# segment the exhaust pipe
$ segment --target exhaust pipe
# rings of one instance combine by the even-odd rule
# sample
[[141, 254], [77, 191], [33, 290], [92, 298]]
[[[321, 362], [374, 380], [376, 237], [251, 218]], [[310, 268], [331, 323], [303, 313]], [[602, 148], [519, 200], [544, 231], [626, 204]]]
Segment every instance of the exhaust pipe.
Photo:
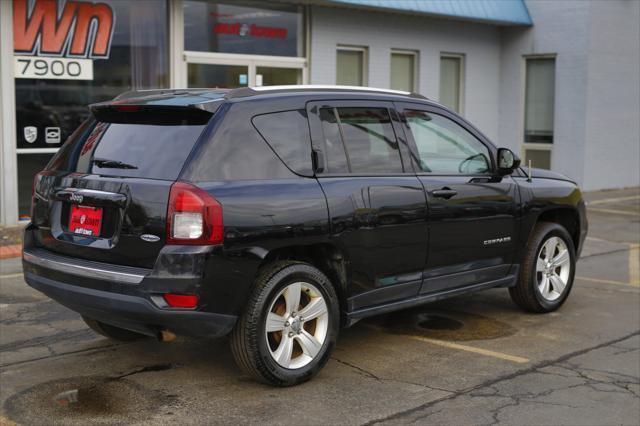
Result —
[[172, 331], [165, 329], [158, 331], [156, 338], [157, 337], [158, 341], [163, 342], [170, 342], [176, 339], [176, 335]]

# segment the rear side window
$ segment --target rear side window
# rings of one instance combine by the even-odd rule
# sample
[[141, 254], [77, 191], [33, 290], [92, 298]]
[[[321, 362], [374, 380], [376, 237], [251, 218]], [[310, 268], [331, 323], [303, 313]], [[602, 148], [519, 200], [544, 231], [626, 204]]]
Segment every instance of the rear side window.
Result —
[[403, 168], [398, 145], [388, 110], [384, 108], [347, 108], [321, 109], [320, 114], [327, 152], [328, 173], [340, 173], [345, 169], [344, 162], [348, 171], [355, 174], [378, 173], [401, 173]]
[[295, 110], [293, 111], [288, 111], [264, 114], [253, 117], [252, 121], [255, 128], [280, 158], [291, 170], [300, 174], [309, 176], [313, 174], [311, 160], [311, 146], [308, 122], [305, 110]]
[[72, 137], [52, 160], [49, 165], [49, 170], [55, 170], [123, 177], [135, 177], [168, 180], [176, 180], [187, 158], [206, 124], [161, 125], [157, 124], [137, 124], [94, 122], [92, 126]]

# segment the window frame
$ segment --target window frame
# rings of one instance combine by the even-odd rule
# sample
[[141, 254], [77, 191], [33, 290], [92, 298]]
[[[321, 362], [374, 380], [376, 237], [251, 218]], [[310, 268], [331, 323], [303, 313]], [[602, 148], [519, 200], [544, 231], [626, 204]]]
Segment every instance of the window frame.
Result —
[[459, 92], [458, 97], [459, 111], [455, 111], [459, 114], [464, 114], [465, 108], [465, 100], [466, 60], [464, 53], [444, 52], [440, 52], [439, 73], [439, 78], [438, 82], [439, 86], [438, 100], [440, 101], [441, 98], [440, 87], [442, 80], [442, 75], [441, 77], [440, 72], [442, 65], [442, 58], [452, 58], [460, 60], [460, 72], [458, 84], [459, 85], [458, 90]]
[[[411, 163], [417, 176], [461, 176], [482, 178], [486, 178], [496, 176], [496, 161], [497, 149], [495, 145], [473, 125], [458, 115], [450, 112], [443, 107], [439, 107], [417, 103], [410, 103], [405, 102], [396, 104], [396, 108], [400, 113], [406, 140], [410, 151]], [[428, 172], [423, 170], [415, 159], [420, 158], [418, 149], [410, 127], [405, 114], [407, 110], [424, 112], [439, 115], [449, 119], [464, 129], [479, 142], [486, 147], [489, 153], [490, 167], [488, 173], [476, 174], [472, 174]]]
[[[557, 111], [556, 105], [557, 85], [557, 54], [552, 53], [546, 54], [522, 55], [522, 77], [521, 94], [522, 98], [521, 129], [520, 134], [522, 138], [522, 143], [520, 149], [520, 156], [523, 160], [523, 166], [528, 168], [528, 160], [526, 157], [526, 150], [550, 151], [549, 158], [550, 169], [553, 164], [553, 147], [555, 143], [556, 129], [556, 122], [555, 115]], [[527, 61], [531, 59], [554, 59], [554, 119], [553, 140], [551, 143], [541, 142], [526, 142], [525, 138], [527, 105], [526, 91], [527, 83]]]
[[413, 56], [413, 76], [412, 87], [410, 92], [419, 92], [419, 51], [392, 48], [389, 55], [389, 87], [392, 88], [391, 85], [393, 79], [392, 72], [392, 66], [393, 54], [398, 55]]
[[338, 72], [337, 61], [339, 52], [341, 51], [362, 52], [362, 85], [358, 87], [367, 87], [369, 83], [369, 61], [368, 46], [362, 46], [346, 45], [338, 44], [336, 47], [336, 62], [335, 67], [336, 71], [335, 76], [335, 84], [337, 84], [338, 76]]
[[[322, 152], [324, 160], [323, 166], [326, 171], [328, 162], [322, 124], [320, 118], [320, 110], [327, 108], [382, 108], [388, 111], [391, 121], [392, 129], [395, 135], [398, 145], [399, 157], [403, 171], [399, 172], [377, 173], [332, 173], [323, 171], [314, 173], [317, 178], [369, 177], [388, 176], [400, 176], [415, 175], [413, 163], [410, 159], [409, 149], [401, 121], [400, 115], [395, 107], [393, 102], [376, 99], [348, 100], [330, 99], [324, 100], [312, 100], [307, 103], [307, 110], [312, 142], [312, 150]], [[344, 149], [344, 140], [340, 139], [342, 143]]]

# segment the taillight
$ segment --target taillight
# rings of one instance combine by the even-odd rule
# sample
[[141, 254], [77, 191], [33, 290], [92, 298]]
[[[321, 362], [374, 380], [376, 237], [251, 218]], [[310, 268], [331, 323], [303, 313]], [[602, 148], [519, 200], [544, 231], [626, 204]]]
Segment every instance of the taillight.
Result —
[[185, 182], [176, 182], [171, 186], [167, 215], [167, 244], [190, 244], [213, 245], [223, 243], [223, 226], [222, 207], [215, 198], [203, 190]]
[[31, 218], [35, 217], [34, 216], [35, 210], [35, 204], [36, 192], [38, 189], [38, 187], [43, 175], [43, 171], [35, 175], [33, 180], [32, 187], [30, 214]]

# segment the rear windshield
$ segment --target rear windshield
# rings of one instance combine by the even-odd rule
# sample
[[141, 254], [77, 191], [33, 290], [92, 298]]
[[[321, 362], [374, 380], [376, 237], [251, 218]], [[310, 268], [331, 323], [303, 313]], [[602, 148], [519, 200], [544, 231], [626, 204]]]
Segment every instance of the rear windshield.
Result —
[[189, 154], [206, 124], [192, 124], [170, 125], [109, 123], [92, 121], [84, 124], [73, 134], [49, 164], [47, 169], [53, 170], [123, 177], [136, 177], [167, 180], [176, 180]]

